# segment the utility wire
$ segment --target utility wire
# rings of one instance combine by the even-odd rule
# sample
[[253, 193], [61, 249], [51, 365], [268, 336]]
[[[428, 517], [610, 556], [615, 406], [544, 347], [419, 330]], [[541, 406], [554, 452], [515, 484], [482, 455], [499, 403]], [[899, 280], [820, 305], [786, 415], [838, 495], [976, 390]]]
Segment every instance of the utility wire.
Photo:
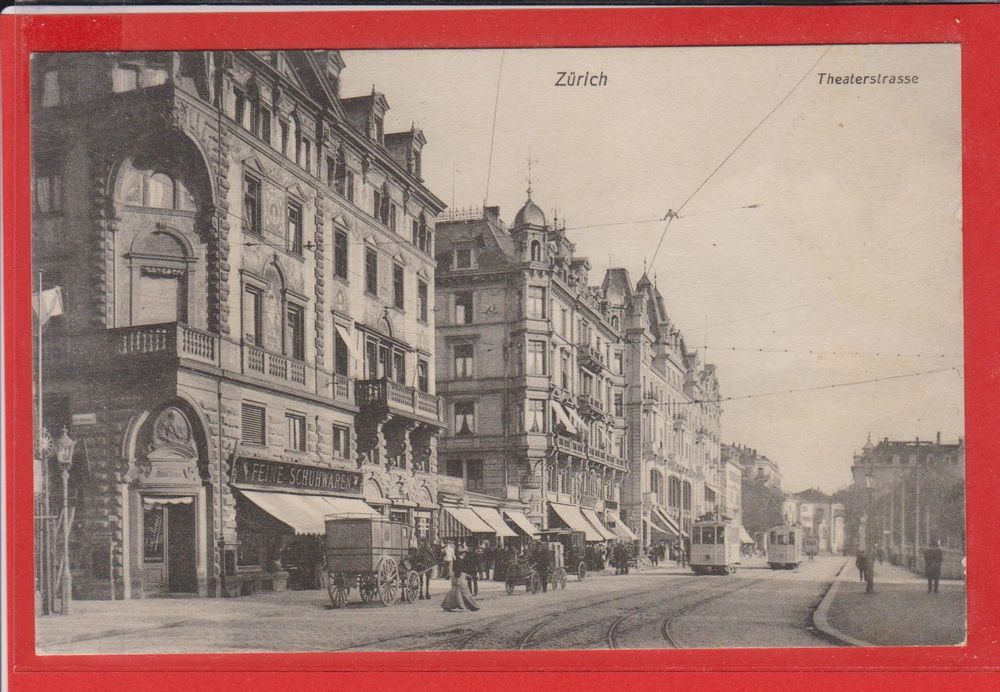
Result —
[[832, 46], [827, 46], [823, 52], [792, 88], [778, 103], [723, 159], [676, 210], [669, 210], [667, 214], [667, 221], [651, 259], [649, 263], [652, 267], [664, 239], [669, 225], [694, 197], [757, 130], [785, 103], [812, 72], [829, 51]]
[[489, 193], [494, 147], [495, 130], [502, 77], [502, 71], [505, 51], [501, 50], [494, 107], [491, 131], [490, 147], [485, 194], [484, 195], [484, 206], [486, 205]]

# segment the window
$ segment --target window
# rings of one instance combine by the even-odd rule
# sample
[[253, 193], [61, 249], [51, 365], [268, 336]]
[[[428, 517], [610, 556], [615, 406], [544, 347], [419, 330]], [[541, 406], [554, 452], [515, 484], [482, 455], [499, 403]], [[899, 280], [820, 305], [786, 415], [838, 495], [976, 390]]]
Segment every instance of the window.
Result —
[[56, 173], [43, 174], [35, 177], [35, 202], [36, 210], [41, 213], [57, 213], [62, 211], [63, 205], [62, 179], [60, 174]]
[[112, 92], [119, 93], [134, 90], [138, 88], [138, 79], [139, 71], [136, 66], [126, 65], [116, 65], [112, 70]]
[[234, 89], [235, 100], [234, 115], [235, 122], [241, 126], [245, 126], [244, 120], [245, 118], [246, 102], [245, 95], [242, 89], [237, 89]]
[[473, 293], [468, 291], [455, 292], [455, 324], [471, 324], [473, 321]]
[[303, 308], [297, 305], [289, 304], [287, 308], [286, 326], [288, 335], [287, 353], [293, 358], [300, 360], [304, 360], [305, 356], [304, 349], [304, 313]]
[[335, 374], [347, 376], [349, 371], [349, 350], [348, 345], [340, 335], [340, 329], [334, 328], [334, 368]]
[[399, 383], [405, 385], [406, 383], [405, 354], [401, 351], [393, 351], [393, 378]]
[[468, 379], [473, 377], [473, 345], [469, 344], [454, 345], [455, 379]]
[[241, 441], [247, 444], [264, 445], [266, 442], [266, 409], [262, 406], [247, 403], [243, 403], [242, 408], [241, 431]]
[[250, 175], [244, 175], [243, 225], [244, 230], [255, 235], [262, 235], [262, 228], [261, 224], [262, 214], [262, 205], [261, 184], [260, 180]]
[[334, 234], [334, 275], [346, 281], [348, 278], [348, 237], [347, 233], [341, 230], [336, 230]]
[[417, 384], [418, 390], [425, 393], [429, 392], [429, 378], [428, 365], [427, 361], [420, 359], [417, 364]]
[[395, 203], [389, 202], [388, 208], [386, 225], [388, 225], [391, 230], [396, 231], [397, 227], [398, 208]]
[[412, 242], [414, 246], [419, 247], [419, 222], [415, 218], [412, 222]]
[[266, 108], [262, 108], [260, 114], [260, 126], [259, 135], [264, 142], [271, 144], [271, 113]]
[[337, 425], [333, 425], [332, 430], [332, 448], [334, 457], [345, 459], [350, 459], [350, 431], [348, 427]]
[[623, 394], [620, 392], [614, 392], [614, 415], [617, 417], [623, 417], [624, 413], [623, 398]]
[[252, 85], [249, 90], [248, 94], [249, 116], [249, 129], [254, 136], [261, 136], [261, 108], [259, 91], [256, 87]]
[[377, 252], [371, 249], [367, 249], [365, 261], [365, 288], [366, 292], [372, 295], [377, 295], [378, 282], [377, 273]]
[[450, 459], [446, 463], [446, 475], [450, 477], [459, 478], [464, 478], [464, 465], [462, 460]]
[[286, 413], [287, 439], [287, 447], [289, 450], [302, 452], [306, 451], [306, 442], [305, 417], [297, 414]]
[[405, 304], [404, 285], [404, 270], [402, 266], [398, 265], [394, 265], [393, 270], [393, 303], [395, 307], [402, 310]]
[[456, 269], [465, 269], [472, 268], [472, 252], [471, 248], [461, 248], [455, 250], [455, 260], [454, 264]]
[[528, 317], [543, 319], [546, 317], [545, 302], [545, 287], [528, 286], [527, 313]]
[[546, 365], [546, 343], [543, 341], [528, 341], [527, 370], [528, 374], [539, 375], [543, 375], [547, 374]]
[[312, 141], [306, 138], [302, 138], [303, 154], [303, 159], [301, 164], [307, 172], [311, 172], [312, 148]]
[[457, 402], [454, 404], [455, 426], [455, 435], [470, 435], [474, 433], [475, 427], [475, 402]]
[[262, 345], [262, 293], [258, 288], [250, 286], [244, 286], [243, 315], [243, 326], [244, 340], [247, 344], [257, 346]]
[[465, 462], [466, 482], [466, 486], [467, 490], [475, 492], [484, 490], [483, 463], [480, 459], [475, 461], [470, 460]]
[[375, 116], [374, 120], [375, 122], [375, 137], [378, 142], [383, 143], [384, 141], [384, 122], [383, 118], [379, 116]]
[[531, 261], [541, 261], [542, 257], [541, 247], [541, 243], [537, 240], [533, 240], [530, 245], [530, 253]]
[[623, 375], [624, 371], [623, 354], [617, 351], [613, 353], [614, 374]]
[[354, 184], [355, 177], [353, 171], [347, 170], [345, 180], [346, 196], [349, 201], [353, 202], [355, 198], [354, 194], [355, 182]]
[[546, 401], [539, 399], [529, 399], [526, 412], [525, 428], [527, 432], [538, 433], [546, 432], [546, 422], [545, 407]]
[[286, 236], [288, 251], [302, 257], [303, 249], [302, 207], [298, 203], [290, 202], [287, 206], [287, 219]]
[[45, 107], [59, 105], [60, 101], [59, 74], [57, 70], [51, 70], [44, 73], [42, 88], [42, 106]]
[[561, 378], [561, 387], [565, 390], [570, 391], [570, 356], [566, 351], [562, 351], [561, 358], [561, 370], [560, 374]]
[[288, 147], [290, 132], [290, 126], [288, 120], [279, 120], [280, 140], [280, 150], [282, 154], [287, 157], [288, 155]]
[[418, 314], [418, 319], [423, 322], [427, 322], [428, 318], [428, 284], [422, 280], [418, 280], [417, 284]]

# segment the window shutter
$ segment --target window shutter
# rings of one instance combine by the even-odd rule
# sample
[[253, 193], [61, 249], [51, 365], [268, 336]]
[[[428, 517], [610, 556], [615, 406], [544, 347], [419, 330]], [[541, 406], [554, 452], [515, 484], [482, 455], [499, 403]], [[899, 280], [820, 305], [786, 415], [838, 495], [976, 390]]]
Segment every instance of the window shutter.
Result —
[[243, 403], [242, 406], [242, 429], [241, 440], [245, 443], [262, 445], [265, 444], [265, 435], [266, 415], [264, 407]]

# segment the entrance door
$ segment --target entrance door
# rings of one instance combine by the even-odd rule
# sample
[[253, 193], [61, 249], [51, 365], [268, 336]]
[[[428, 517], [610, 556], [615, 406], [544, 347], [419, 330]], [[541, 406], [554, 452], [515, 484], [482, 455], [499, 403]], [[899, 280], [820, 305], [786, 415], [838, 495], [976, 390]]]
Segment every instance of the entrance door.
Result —
[[168, 592], [173, 593], [197, 593], [195, 529], [194, 502], [189, 503], [170, 505], [168, 511], [169, 540], [167, 545], [168, 579]]
[[197, 593], [196, 565], [195, 518], [193, 498], [185, 503], [165, 501], [154, 498], [145, 498], [143, 504], [143, 571], [144, 595], [150, 596], [168, 593]]

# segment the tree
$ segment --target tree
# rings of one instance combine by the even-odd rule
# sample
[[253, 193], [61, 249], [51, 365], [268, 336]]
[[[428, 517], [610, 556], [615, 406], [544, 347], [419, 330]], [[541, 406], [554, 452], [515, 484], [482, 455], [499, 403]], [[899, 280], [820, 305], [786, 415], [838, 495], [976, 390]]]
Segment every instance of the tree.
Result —
[[746, 478], [742, 479], [742, 513], [744, 526], [750, 535], [754, 536], [775, 526], [783, 523], [782, 507], [784, 500], [784, 494], [779, 490], [768, 486], [762, 482], [751, 479]]

